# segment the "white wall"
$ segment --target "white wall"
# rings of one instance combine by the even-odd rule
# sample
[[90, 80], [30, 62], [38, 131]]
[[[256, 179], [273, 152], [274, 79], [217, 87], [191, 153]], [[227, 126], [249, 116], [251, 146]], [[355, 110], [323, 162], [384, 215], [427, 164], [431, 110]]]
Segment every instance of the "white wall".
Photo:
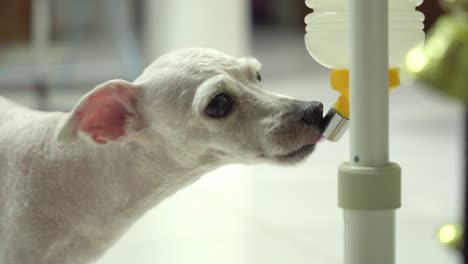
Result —
[[145, 24], [144, 37], [146, 54], [149, 61], [168, 51], [180, 48], [197, 46], [215, 48], [235, 56], [245, 55], [249, 52], [250, 32], [250, 14], [249, 1], [244, 0], [146, 0], [144, 8]]

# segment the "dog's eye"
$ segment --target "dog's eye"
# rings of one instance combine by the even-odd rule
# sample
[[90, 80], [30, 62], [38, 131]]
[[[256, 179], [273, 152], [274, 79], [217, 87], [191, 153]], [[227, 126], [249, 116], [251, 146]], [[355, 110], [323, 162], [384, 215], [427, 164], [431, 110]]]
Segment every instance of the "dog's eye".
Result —
[[206, 113], [211, 117], [216, 118], [220, 118], [226, 116], [230, 111], [232, 107], [232, 101], [230, 97], [225, 94], [218, 94], [210, 101], [206, 109]]
[[260, 81], [262, 80], [262, 78], [259, 72], [257, 72], [256, 75], [257, 80]]

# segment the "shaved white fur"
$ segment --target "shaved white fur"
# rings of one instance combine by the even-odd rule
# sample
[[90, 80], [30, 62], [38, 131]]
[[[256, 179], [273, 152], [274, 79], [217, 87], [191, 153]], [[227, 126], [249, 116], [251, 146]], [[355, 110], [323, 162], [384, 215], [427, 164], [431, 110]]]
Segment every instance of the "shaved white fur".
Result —
[[[141, 129], [127, 129], [127, 135], [114, 142], [98, 146], [82, 132], [75, 138], [69, 137], [71, 113], [41, 112], [25, 108], [0, 97], [0, 264], [76, 264], [91, 263], [104, 253], [138, 218], [165, 198], [194, 181], [207, 172], [225, 164], [238, 163], [278, 162], [292, 165], [311, 153], [289, 154], [302, 147], [318, 134], [318, 127], [299, 122], [307, 103], [267, 92], [261, 88], [255, 76], [261, 65], [253, 58], [234, 58], [211, 49], [193, 48], [170, 53], [155, 61], [132, 83], [138, 90], [137, 111], [142, 123]], [[206, 115], [205, 108], [209, 101], [220, 92], [228, 93], [234, 101], [232, 113], [224, 118], [214, 119]]]

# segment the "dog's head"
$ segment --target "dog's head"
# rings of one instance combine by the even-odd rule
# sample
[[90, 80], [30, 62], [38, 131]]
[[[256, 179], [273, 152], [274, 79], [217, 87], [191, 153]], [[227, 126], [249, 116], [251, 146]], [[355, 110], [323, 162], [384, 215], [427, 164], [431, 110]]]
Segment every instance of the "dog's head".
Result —
[[302, 160], [311, 153], [320, 137], [319, 128], [322, 118], [322, 104], [318, 102], [305, 102], [265, 91], [261, 86], [260, 63], [252, 58], [234, 58], [214, 50], [197, 48], [176, 51], [163, 56], [150, 65], [134, 83], [118, 80], [109, 81], [97, 87], [82, 99], [58, 130], [58, 140], [64, 142], [74, 141], [81, 134], [95, 143], [104, 144], [114, 141], [134, 140], [149, 148], [158, 146], [171, 155], [199, 160], [204, 159], [217, 160], [223, 163], [271, 161], [285, 163], [295, 163]]

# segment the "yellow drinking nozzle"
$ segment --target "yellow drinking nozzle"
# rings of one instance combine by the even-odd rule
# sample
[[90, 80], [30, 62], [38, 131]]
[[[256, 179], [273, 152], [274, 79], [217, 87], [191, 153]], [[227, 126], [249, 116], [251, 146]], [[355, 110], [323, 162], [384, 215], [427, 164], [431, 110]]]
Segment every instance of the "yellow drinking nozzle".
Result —
[[[334, 106], [337, 112], [342, 116], [349, 119], [349, 70], [345, 69], [337, 69], [331, 71], [330, 78], [332, 88], [340, 93], [340, 96], [335, 103]], [[389, 91], [394, 90], [400, 84], [399, 71], [397, 68], [390, 68], [389, 71]]]
[[[340, 93], [340, 95], [334, 105], [325, 116], [323, 124], [321, 127], [321, 135], [325, 138], [331, 141], [338, 141], [347, 128], [350, 114], [349, 111], [349, 70], [345, 69], [336, 69], [331, 71], [330, 78], [332, 88]], [[389, 89], [390, 91], [396, 88], [400, 84], [399, 71], [396, 67], [389, 69]]]

